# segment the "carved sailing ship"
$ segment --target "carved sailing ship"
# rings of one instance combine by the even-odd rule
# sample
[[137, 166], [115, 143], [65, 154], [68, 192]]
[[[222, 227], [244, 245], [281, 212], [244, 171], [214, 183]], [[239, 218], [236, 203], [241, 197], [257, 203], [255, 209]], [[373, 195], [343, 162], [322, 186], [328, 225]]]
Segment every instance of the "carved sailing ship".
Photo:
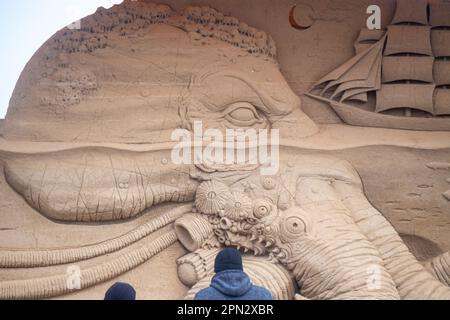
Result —
[[450, 2], [429, 4], [426, 0], [398, 0], [396, 13], [393, 20], [386, 30], [376, 30], [362, 29], [355, 45], [356, 56], [317, 82], [307, 95], [328, 103], [346, 123], [350, 125], [414, 130], [445, 131], [450, 130]]

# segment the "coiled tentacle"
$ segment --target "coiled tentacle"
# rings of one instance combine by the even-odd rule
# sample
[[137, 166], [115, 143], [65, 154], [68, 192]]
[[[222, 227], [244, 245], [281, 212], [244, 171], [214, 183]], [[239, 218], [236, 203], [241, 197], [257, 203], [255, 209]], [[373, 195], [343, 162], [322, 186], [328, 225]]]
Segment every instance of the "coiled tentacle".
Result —
[[[102, 264], [92, 267], [80, 271], [80, 290], [99, 284], [114, 278], [142, 264], [151, 258], [176, 242], [177, 238], [174, 230], [170, 231], [153, 240], [135, 249], [116, 258]], [[0, 300], [30, 300], [51, 298], [75, 292], [77, 289], [69, 288], [67, 275], [57, 275], [53, 276], [33, 279], [0, 282]]]
[[115, 252], [141, 240], [152, 233], [172, 223], [181, 217], [182, 215], [191, 211], [193, 205], [184, 205], [149, 221], [125, 234], [116, 238], [99, 243], [77, 248], [39, 250], [4, 250], [0, 251], [0, 268], [27, 268], [44, 267], [71, 263], [90, 259]]

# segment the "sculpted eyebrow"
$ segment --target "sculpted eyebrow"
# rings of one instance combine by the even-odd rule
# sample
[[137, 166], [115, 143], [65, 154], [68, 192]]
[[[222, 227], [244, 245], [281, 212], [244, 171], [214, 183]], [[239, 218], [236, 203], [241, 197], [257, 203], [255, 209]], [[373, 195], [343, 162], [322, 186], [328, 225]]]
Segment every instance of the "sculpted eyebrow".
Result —
[[[256, 82], [251, 79], [243, 72], [236, 70], [219, 70], [219, 71], [207, 73], [198, 78], [200, 83], [207, 83], [213, 79], [218, 78], [231, 78], [239, 80], [245, 83], [252, 89], [262, 102], [263, 103], [254, 106], [260, 109], [266, 114], [279, 115], [284, 115], [288, 114], [293, 110], [293, 106], [289, 104], [289, 101], [283, 101], [272, 96], [261, 86]], [[212, 101], [208, 101], [209, 107], [213, 107], [217, 110], [223, 109], [227, 106], [220, 106], [216, 104]], [[205, 98], [209, 97], [205, 94], [204, 94]]]

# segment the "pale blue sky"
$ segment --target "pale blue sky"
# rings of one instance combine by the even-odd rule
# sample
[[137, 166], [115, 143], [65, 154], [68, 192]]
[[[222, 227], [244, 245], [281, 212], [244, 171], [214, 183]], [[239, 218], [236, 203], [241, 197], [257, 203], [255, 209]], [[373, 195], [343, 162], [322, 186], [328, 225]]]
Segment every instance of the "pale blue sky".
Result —
[[16, 82], [25, 65], [39, 47], [57, 31], [76, 20], [95, 12], [98, 7], [102, 6], [108, 8], [115, 4], [122, 2], [122, 0], [0, 0], [0, 30], [2, 30], [2, 44], [0, 52], [0, 59], [1, 63], [0, 74], [0, 119], [5, 117], [10, 98]]

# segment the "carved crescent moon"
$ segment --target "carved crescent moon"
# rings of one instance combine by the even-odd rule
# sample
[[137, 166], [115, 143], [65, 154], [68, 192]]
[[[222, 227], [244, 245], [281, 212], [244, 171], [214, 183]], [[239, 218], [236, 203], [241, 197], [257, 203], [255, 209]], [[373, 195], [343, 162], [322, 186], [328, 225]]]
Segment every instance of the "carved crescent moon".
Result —
[[294, 5], [290, 11], [289, 16], [290, 25], [296, 29], [303, 30], [305, 30], [311, 27], [314, 23], [314, 12], [312, 8], [306, 5], [300, 5], [302, 10], [302, 14], [300, 15], [301, 21], [296, 20], [295, 16], [296, 12], [296, 10], [299, 6], [298, 5]]

